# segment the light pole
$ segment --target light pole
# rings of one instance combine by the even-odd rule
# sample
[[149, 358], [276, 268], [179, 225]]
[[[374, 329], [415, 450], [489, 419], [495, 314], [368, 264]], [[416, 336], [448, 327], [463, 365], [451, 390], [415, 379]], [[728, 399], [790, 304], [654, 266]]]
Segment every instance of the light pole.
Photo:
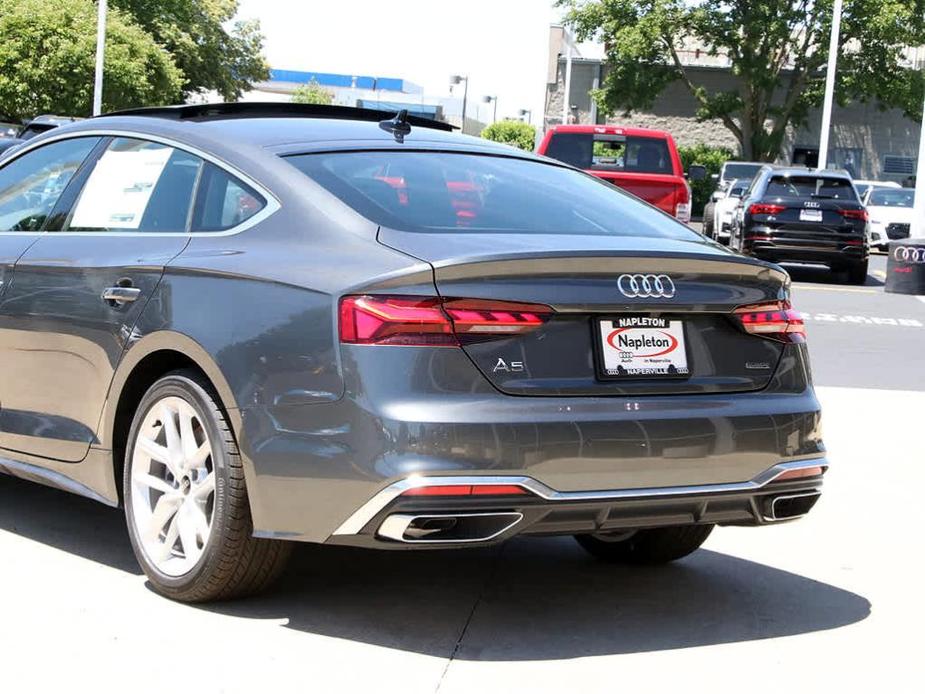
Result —
[[462, 121], [461, 130], [463, 134], [465, 134], [466, 120], [467, 95], [468, 89], [468, 76], [458, 75], [450, 75], [450, 83], [451, 87], [457, 85], [461, 82], [465, 82], [462, 109]]
[[532, 110], [528, 109], [519, 109], [518, 114], [527, 124], [531, 123], [532, 119]]
[[829, 49], [821, 129], [819, 152], [818, 169], [823, 170], [827, 168], [828, 160], [829, 135], [836, 77], [836, 72], [839, 47], [840, 28], [843, 0], [834, 0], [833, 15]]
[[93, 105], [92, 115], [99, 115], [102, 111], [102, 99], [104, 59], [106, 28], [107, 0], [98, 0], [98, 19], [95, 75]]
[[485, 95], [487, 96], [483, 96], [483, 103], [492, 103], [494, 104], [492, 124], [497, 121], [497, 96], [491, 96]]
[[916, 178], [915, 199], [913, 214], [913, 221], [909, 236], [916, 237], [925, 237], [925, 105], [923, 105], [923, 114], [922, 127], [920, 137]]
[[563, 28], [563, 40], [566, 45], [566, 67], [564, 81], [564, 92], [562, 112], [562, 125], [568, 124], [570, 111], [571, 101], [570, 96], [573, 50], [577, 53], [577, 47], [575, 47], [574, 42], [567, 29]]

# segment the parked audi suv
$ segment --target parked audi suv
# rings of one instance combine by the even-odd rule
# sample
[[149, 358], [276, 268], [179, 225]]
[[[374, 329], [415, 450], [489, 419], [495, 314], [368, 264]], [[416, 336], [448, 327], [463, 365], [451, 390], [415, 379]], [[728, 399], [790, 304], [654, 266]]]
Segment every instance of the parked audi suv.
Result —
[[568, 165], [450, 131], [448, 126], [399, 114], [340, 107], [250, 103], [138, 109], [63, 126], [29, 141], [0, 167], [0, 470], [124, 508], [130, 541], [154, 589], [183, 602], [224, 599], [258, 592], [281, 571], [293, 541], [389, 549], [483, 546], [519, 535], [572, 535], [596, 558], [632, 563], [670, 562], [697, 550], [717, 524], [760, 526], [798, 518], [816, 503], [827, 466], [800, 314], [791, 308], [788, 276], [777, 265], [736, 255], [645, 203]]
[[738, 205], [730, 245], [747, 255], [775, 262], [789, 262], [827, 265], [832, 271], [845, 273], [850, 284], [864, 284], [867, 278], [869, 253], [868, 228], [869, 214], [860, 200], [850, 177], [846, 172], [809, 170], [804, 168], [766, 166], [761, 169]]

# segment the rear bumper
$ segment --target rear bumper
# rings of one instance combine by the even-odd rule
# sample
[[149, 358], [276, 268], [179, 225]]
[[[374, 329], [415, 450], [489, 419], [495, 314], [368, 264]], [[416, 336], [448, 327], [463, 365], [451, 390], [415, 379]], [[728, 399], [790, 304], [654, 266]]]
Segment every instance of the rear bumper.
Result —
[[[832, 266], [846, 266], [862, 262], [868, 258], [869, 252], [868, 242], [866, 238], [854, 236], [836, 237], [832, 239], [801, 238], [799, 234], [755, 226], [744, 231], [743, 251], [748, 255], [775, 263], [784, 262], [817, 263]], [[849, 245], [848, 241], [863, 241], [862, 245]]]
[[763, 390], [744, 393], [629, 397], [520, 397], [501, 394], [490, 385], [461, 350], [442, 350], [439, 365], [432, 349], [408, 347], [377, 352], [356, 350], [361, 357], [380, 360], [376, 378], [354, 383], [354, 374], [371, 373], [371, 366], [347, 362], [348, 395], [333, 403], [310, 405], [253, 406], [241, 408], [242, 426], [237, 438], [246, 473], [256, 535], [325, 543], [360, 507], [389, 486], [412, 477], [526, 477], [557, 492], [574, 494], [614, 489], [612, 501], [626, 501], [626, 490], [723, 485], [750, 481], [781, 462], [800, 461], [824, 456], [818, 402], [810, 386], [805, 345], [788, 345], [769, 385]]
[[[619, 531], [691, 524], [762, 525], [797, 519], [805, 515], [821, 494], [822, 475], [781, 481], [784, 474], [828, 467], [824, 458], [779, 463], [747, 482], [698, 486], [570, 492], [558, 492], [529, 477], [502, 476], [482, 477], [449, 476], [437, 477], [410, 477], [387, 486], [359, 508], [328, 538], [327, 543], [390, 549], [482, 545], [503, 541], [515, 535], [565, 535]], [[403, 496], [407, 491], [421, 488], [479, 484], [484, 485], [519, 485], [525, 494], [491, 498], [479, 496], [455, 497]], [[458, 527], [445, 535], [435, 530], [423, 535], [414, 532], [415, 523], [462, 521], [477, 519], [465, 532]]]

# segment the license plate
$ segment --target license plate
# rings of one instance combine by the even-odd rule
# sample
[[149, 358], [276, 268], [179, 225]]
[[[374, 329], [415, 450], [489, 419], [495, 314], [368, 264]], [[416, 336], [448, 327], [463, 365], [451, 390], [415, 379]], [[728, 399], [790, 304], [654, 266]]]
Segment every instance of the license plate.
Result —
[[804, 209], [800, 211], [800, 221], [817, 222], [821, 222], [823, 218], [823, 214], [821, 210]]
[[613, 319], [599, 320], [598, 329], [601, 363], [601, 375], [606, 378], [640, 378], [685, 377], [690, 375], [686, 347], [683, 321], [670, 319], [639, 316], [630, 316]]

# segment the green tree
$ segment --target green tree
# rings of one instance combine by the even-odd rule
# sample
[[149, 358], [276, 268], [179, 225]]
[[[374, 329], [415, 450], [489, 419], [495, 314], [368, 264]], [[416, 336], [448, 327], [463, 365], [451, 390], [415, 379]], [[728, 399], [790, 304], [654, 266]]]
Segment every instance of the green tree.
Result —
[[493, 123], [482, 130], [481, 137], [490, 140], [510, 145], [526, 151], [533, 151], [535, 143], [535, 128], [531, 125], [519, 121], [505, 120]]
[[732, 158], [733, 154], [729, 149], [702, 144], [697, 144], [692, 146], [678, 146], [678, 151], [682, 164], [682, 169], [687, 171], [692, 164], [701, 164], [707, 169], [707, 176], [703, 179], [689, 181], [692, 192], [692, 208], [698, 215], [709, 200], [710, 196], [716, 187], [716, 183], [712, 178], [712, 174], [719, 174], [724, 162]]
[[[91, 112], [94, 80], [97, 12], [95, 4], [87, 0], [0, 0], [0, 111], [19, 119], [46, 112], [89, 117]], [[104, 108], [110, 110], [148, 104], [172, 103], [181, 97], [182, 75], [169, 54], [119, 9], [112, 9], [108, 17], [104, 77]]]
[[266, 80], [269, 76], [269, 68], [262, 55], [263, 39], [259, 23], [255, 20], [233, 22], [239, 6], [238, 0], [110, 0], [112, 4], [128, 13], [170, 53], [183, 75], [182, 91], [184, 96], [204, 91], [215, 90], [227, 101], [235, 101], [256, 81]]
[[299, 86], [292, 94], [291, 101], [295, 103], [308, 104], [328, 105], [333, 102], [334, 95], [329, 91], [320, 86], [316, 80], [312, 79], [309, 83]]
[[[833, 0], [558, 0], [558, 5], [567, 8], [566, 19], [579, 40], [597, 39], [605, 45], [607, 70], [603, 86], [592, 94], [601, 109], [609, 114], [649, 108], [669, 83], [680, 80], [697, 100], [699, 120], [718, 119], [735, 135], [745, 159], [772, 160], [779, 154], [788, 125], [805, 123], [810, 111], [822, 103], [833, 4]], [[925, 43], [925, 0], [845, 0], [836, 95], [839, 103], [874, 100], [884, 107], [897, 107], [916, 118], [920, 118], [925, 75], [900, 66], [903, 47]], [[728, 57], [737, 85], [725, 90], [714, 90], [697, 81], [696, 73], [683, 63], [684, 51], [697, 50]]]

